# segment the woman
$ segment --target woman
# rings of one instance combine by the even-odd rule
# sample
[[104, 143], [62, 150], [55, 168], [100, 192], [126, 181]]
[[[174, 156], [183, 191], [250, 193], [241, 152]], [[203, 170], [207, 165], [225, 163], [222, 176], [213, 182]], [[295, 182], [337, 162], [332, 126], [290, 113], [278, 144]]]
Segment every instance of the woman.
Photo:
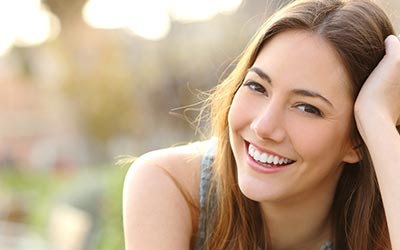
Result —
[[265, 23], [243, 54], [232, 73], [216, 89], [210, 99], [213, 136], [212, 140], [152, 152], [141, 157], [135, 162], [127, 175], [124, 190], [124, 228], [127, 249], [306, 249], [366, 250], [400, 249], [400, 164], [400, 137], [396, 125], [400, 125], [400, 44], [386, 15], [379, 7], [367, 0], [307, 0], [295, 2], [279, 11]]

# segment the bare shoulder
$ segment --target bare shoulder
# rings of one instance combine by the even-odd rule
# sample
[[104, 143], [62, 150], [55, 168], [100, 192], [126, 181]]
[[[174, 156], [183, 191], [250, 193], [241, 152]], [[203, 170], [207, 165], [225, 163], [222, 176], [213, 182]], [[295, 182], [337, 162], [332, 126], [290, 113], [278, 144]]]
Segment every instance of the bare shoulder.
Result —
[[201, 161], [206, 150], [209, 148], [211, 141], [200, 141], [180, 146], [172, 147], [154, 151], [145, 154], [138, 158], [132, 165], [127, 175], [127, 181], [132, 175], [136, 175], [139, 172], [151, 172], [153, 171], [160, 172], [162, 178], [168, 176], [174, 180], [183, 190], [180, 190], [186, 192], [192, 197], [194, 202], [198, 201], [198, 197], [200, 174], [200, 169]]
[[197, 222], [196, 214], [193, 210], [193, 205], [198, 207], [199, 193], [200, 169], [202, 157], [210, 142], [204, 141], [150, 152], [140, 157], [133, 163], [126, 176], [124, 186], [123, 203], [124, 228], [126, 249], [189, 249], [191, 237]]

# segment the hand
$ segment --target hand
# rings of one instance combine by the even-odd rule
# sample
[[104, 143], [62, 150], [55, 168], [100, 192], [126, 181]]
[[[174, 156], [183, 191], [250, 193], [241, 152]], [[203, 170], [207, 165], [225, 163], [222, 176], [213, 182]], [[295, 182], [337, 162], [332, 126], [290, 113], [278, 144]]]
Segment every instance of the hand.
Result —
[[386, 54], [373, 71], [368, 78], [361, 89], [355, 103], [355, 115], [358, 127], [362, 128], [365, 122], [389, 122], [399, 126], [400, 122], [400, 39], [392, 34], [385, 39]]

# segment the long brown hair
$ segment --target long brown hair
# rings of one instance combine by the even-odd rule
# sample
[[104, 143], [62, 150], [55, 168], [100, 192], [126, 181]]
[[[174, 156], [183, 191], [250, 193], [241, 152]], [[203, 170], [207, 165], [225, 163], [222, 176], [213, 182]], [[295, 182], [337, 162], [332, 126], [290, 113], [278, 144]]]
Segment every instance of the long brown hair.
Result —
[[[277, 34], [287, 30], [298, 29], [305, 30], [316, 33], [326, 40], [336, 50], [347, 70], [352, 81], [351, 89], [355, 98], [367, 77], [382, 58], [385, 52], [384, 40], [389, 35], [395, 33], [389, 19], [380, 7], [368, 0], [306, 0], [296, 1], [277, 12], [261, 27], [239, 59], [233, 72], [220, 84], [216, 88], [211, 97], [211, 118], [213, 133], [218, 139], [217, 151], [213, 169], [213, 178], [209, 187], [208, 213], [211, 223], [207, 224], [204, 250], [236, 249], [245, 250], [262, 248], [266, 249], [269, 244], [268, 233], [265, 228], [261, 212], [258, 203], [248, 199], [240, 192], [237, 181], [236, 163], [230, 145], [228, 130], [228, 114], [234, 94], [244, 79], [247, 69], [253, 64], [258, 53], [264, 44]], [[356, 164], [345, 166], [339, 181], [333, 203], [332, 216], [334, 223], [333, 234], [334, 250], [376, 250], [391, 249], [387, 226], [381, 197], [373, 166], [366, 147], [358, 135], [354, 121], [354, 142], [359, 145], [359, 150], [362, 160]]]

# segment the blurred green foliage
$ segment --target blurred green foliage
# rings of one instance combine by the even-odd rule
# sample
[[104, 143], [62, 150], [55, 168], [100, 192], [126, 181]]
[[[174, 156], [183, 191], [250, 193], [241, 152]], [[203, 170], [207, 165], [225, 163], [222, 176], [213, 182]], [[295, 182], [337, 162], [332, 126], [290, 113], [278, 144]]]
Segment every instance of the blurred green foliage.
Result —
[[[19, 218], [15, 218], [12, 222], [25, 223], [33, 230], [40, 234], [44, 234], [46, 233], [45, 229], [47, 225], [47, 219], [52, 203], [53, 198], [64, 184], [58, 181], [50, 176], [35, 172], [24, 172], [19, 169], [7, 169], [0, 172], [0, 187], [3, 200], [12, 199], [18, 199], [19, 206], [18, 210], [22, 210]], [[5, 216], [9, 215], [12, 211], [6, 211]], [[10, 218], [1, 218], [5, 220]]]
[[[19, 217], [12, 216], [13, 222], [26, 224], [29, 230], [40, 235], [43, 239], [47, 240], [48, 235], [49, 215], [55, 204], [64, 201], [67, 193], [75, 194], [72, 190], [77, 187], [77, 184], [83, 179], [91, 178], [101, 185], [102, 196], [99, 218], [99, 222], [96, 224], [94, 241], [90, 248], [85, 250], [93, 249], [100, 250], [119, 250], [124, 249], [124, 245], [122, 219], [122, 190], [124, 178], [129, 166], [106, 166], [90, 167], [89, 170], [78, 170], [77, 172], [61, 175], [47, 174], [29, 171], [24, 171], [12, 169], [0, 170], [0, 197], [4, 198], [11, 197], [19, 201], [18, 213]], [[10, 220], [10, 217], [0, 219], [4, 220]], [[3, 212], [2, 216], [6, 216]]]
[[121, 167], [116, 167], [106, 173], [108, 179], [104, 203], [105, 205], [103, 212], [100, 231], [100, 236], [98, 244], [98, 250], [120, 250], [124, 249], [123, 227], [122, 222], [122, 193], [123, 181], [128, 168], [126, 165]]

